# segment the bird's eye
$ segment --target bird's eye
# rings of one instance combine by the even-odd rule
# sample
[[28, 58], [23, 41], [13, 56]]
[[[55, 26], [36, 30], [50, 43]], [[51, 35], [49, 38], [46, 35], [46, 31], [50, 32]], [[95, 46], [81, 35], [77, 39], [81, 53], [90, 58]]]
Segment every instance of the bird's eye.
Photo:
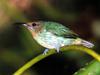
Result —
[[37, 25], [36, 23], [32, 23], [32, 25], [33, 27]]

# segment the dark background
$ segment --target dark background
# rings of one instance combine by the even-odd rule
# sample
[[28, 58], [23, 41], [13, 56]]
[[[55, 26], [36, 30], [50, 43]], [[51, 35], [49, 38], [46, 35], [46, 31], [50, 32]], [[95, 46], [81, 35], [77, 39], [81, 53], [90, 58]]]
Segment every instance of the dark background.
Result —
[[[98, 0], [0, 0], [0, 75], [11, 75], [19, 68], [27, 62], [44, 51], [44, 48], [39, 45], [36, 41], [34, 41], [29, 31], [22, 26], [21, 25], [17, 25], [14, 23], [21, 22], [25, 22], [41, 20], [44, 21], [53, 21], [61, 23], [66, 26], [73, 30], [75, 32], [82, 38], [89, 41], [93, 42], [95, 46], [94, 47], [93, 49], [97, 52], [100, 53], [99, 49], [100, 49], [100, 5], [100, 1]], [[22, 75], [71, 75], [81, 68], [82, 67], [87, 63], [91, 61], [93, 58], [86, 54], [82, 52], [70, 51], [66, 52], [63, 52], [52, 55], [44, 59], [37, 63]]]

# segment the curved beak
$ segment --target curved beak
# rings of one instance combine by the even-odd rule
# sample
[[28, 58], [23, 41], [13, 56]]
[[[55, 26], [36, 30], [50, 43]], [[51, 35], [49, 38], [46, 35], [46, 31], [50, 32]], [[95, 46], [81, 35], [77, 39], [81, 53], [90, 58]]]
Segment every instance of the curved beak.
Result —
[[20, 23], [13, 23], [16, 25], [20, 25], [27, 26], [27, 24], [22, 22], [18, 22]]

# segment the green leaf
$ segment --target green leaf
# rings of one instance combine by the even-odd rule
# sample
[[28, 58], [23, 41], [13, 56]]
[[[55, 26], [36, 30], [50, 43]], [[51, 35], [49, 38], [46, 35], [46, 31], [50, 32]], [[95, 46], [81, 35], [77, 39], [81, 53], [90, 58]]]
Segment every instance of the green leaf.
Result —
[[76, 73], [72, 75], [100, 75], [100, 62], [96, 60], [94, 60], [88, 64], [83, 68], [82, 67], [79, 71], [75, 72]]

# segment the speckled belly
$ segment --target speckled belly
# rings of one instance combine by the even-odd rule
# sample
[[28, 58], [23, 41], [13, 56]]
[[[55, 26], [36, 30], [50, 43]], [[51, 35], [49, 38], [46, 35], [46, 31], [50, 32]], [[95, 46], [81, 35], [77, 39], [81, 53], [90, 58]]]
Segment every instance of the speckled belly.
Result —
[[39, 35], [40, 36], [35, 37], [35, 39], [38, 43], [44, 47], [49, 48], [49, 49], [56, 48], [57, 45], [60, 45], [60, 47], [63, 46], [67, 45], [71, 45], [74, 40], [75, 39], [71, 39], [60, 37], [58, 37], [54, 35], [49, 32], [47, 32], [47, 33]]
[[55, 44], [57, 44], [57, 38], [51, 34], [49, 33], [48, 33], [44, 35], [40, 34], [42, 35], [35, 37], [35, 40], [41, 45], [47, 48], [51, 48], [49, 49], [54, 48], [55, 48]]

